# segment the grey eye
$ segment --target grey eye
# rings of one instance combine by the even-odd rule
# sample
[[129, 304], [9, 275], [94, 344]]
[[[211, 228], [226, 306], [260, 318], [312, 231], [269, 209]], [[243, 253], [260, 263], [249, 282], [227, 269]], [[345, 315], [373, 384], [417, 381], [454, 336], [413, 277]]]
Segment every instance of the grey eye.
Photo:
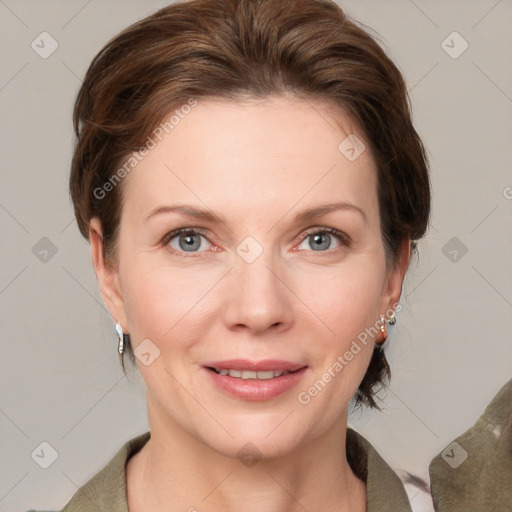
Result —
[[[338, 245], [333, 246], [332, 242], [335, 241], [341, 246], [341, 241], [334, 235], [326, 231], [317, 231], [319, 232], [308, 234], [310, 235], [306, 236], [299, 246], [300, 249], [311, 250], [318, 252], [322, 252], [327, 250], [336, 248]], [[305, 242], [310, 247], [304, 246]]]
[[320, 250], [329, 249], [331, 242], [331, 236], [326, 233], [320, 233], [318, 234], [311, 235], [307, 238], [309, 238], [311, 242], [311, 246], [312, 246], [314, 250]]
[[207, 245], [209, 244], [208, 240], [202, 235], [198, 233], [189, 233], [183, 234], [183, 233], [175, 236], [169, 240], [169, 245], [174, 249], [179, 251], [192, 252], [203, 252], [198, 250], [202, 247], [204, 250], [204, 244], [201, 239], [205, 240]]

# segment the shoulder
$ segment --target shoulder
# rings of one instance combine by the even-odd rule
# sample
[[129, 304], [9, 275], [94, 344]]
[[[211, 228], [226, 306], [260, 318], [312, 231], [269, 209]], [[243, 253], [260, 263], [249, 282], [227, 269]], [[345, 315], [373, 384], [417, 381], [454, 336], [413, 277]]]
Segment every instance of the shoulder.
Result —
[[349, 428], [347, 431], [347, 450], [353, 453], [359, 451], [358, 458], [362, 467], [362, 472], [366, 479], [367, 495], [367, 512], [411, 512], [411, 509], [407, 494], [399, 477], [384, 460], [370, 442], [357, 432]]
[[[117, 512], [128, 512], [126, 493], [126, 464], [130, 457], [140, 450], [150, 438], [150, 432], [148, 431], [128, 441], [120, 448], [112, 459], [97, 473], [78, 489], [66, 506], [60, 512], [96, 512], [100, 511]], [[42, 511], [30, 510], [29, 512], [44, 512]]]
[[512, 502], [512, 488], [510, 484], [512, 478], [512, 379], [497, 394], [474, 425], [451, 443], [431, 461], [429, 468], [433, 501], [437, 512], [458, 512], [470, 509], [489, 510], [491, 505], [497, 510], [502, 510]]

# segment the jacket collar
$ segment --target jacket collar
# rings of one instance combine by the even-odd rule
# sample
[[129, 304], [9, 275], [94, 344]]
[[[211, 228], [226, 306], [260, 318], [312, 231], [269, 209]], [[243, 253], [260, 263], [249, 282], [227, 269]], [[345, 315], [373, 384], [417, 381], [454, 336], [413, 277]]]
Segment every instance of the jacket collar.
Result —
[[[106, 466], [95, 475], [77, 491], [62, 512], [128, 512], [126, 488], [126, 464], [130, 457], [140, 450], [147, 442], [151, 436], [149, 431], [130, 440], [124, 444]], [[358, 449], [362, 450], [366, 462], [367, 506], [367, 512], [412, 512], [403, 486], [399, 478], [386, 463], [368, 441], [358, 433], [349, 428], [347, 432], [347, 441], [358, 442]]]

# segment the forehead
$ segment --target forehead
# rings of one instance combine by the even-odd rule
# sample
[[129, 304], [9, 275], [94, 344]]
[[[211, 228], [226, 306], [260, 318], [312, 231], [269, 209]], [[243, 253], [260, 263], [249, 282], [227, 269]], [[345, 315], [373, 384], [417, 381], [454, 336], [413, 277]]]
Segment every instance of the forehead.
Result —
[[[175, 116], [172, 129], [150, 136], [155, 142], [125, 179], [125, 198], [139, 217], [155, 207], [156, 203], [191, 202], [203, 207], [207, 206], [213, 209], [229, 203], [241, 215], [261, 212], [277, 203], [289, 208], [296, 203], [299, 209], [322, 200], [334, 202], [344, 200], [357, 203], [371, 214], [377, 207], [375, 164], [363, 132], [351, 118], [339, 108], [324, 102], [276, 97], [263, 100], [238, 102], [223, 100], [202, 100], [185, 115]], [[354, 151], [347, 153], [347, 147], [352, 145], [354, 134], [367, 148], [354, 160]], [[356, 154], [361, 150], [360, 146], [355, 148]]]

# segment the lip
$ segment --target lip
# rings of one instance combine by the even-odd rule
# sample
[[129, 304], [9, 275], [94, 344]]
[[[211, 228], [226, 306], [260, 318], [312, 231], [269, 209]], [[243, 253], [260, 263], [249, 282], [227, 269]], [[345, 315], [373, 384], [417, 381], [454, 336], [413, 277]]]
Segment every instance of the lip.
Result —
[[[245, 400], [258, 401], [263, 401], [273, 399], [297, 386], [307, 371], [308, 366], [285, 361], [271, 360], [267, 360], [258, 362], [243, 360], [231, 360], [208, 363], [203, 367], [203, 371], [207, 374], [215, 386], [222, 391], [236, 398]], [[294, 373], [290, 373], [269, 379], [262, 380], [254, 379], [244, 379], [221, 375], [207, 368], [209, 367], [255, 371], [259, 371], [278, 370], [282, 371], [287, 370]]]

